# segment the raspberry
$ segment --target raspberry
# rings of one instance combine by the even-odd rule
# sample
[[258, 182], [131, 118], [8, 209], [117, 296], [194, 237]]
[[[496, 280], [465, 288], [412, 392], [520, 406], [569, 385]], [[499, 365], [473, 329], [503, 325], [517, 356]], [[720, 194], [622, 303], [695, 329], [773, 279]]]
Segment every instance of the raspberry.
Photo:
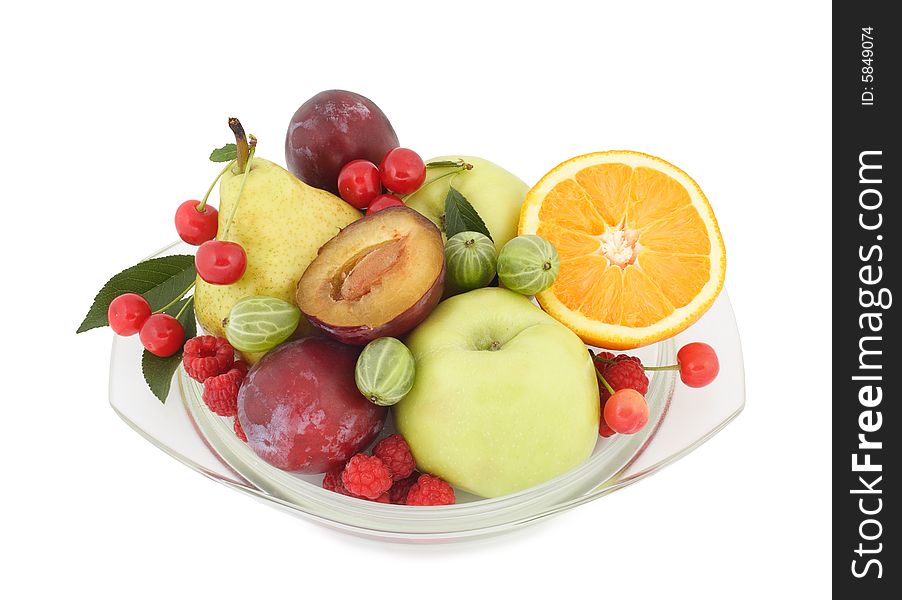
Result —
[[[334, 469], [326, 473], [322, 482], [322, 487], [327, 490], [347, 496], [360, 499], [369, 500], [371, 499], [352, 494], [347, 490], [342, 480], [342, 474], [345, 468], [343, 465]], [[385, 492], [378, 497], [371, 500], [380, 503], [391, 503], [389, 493]]]
[[389, 491], [389, 499], [392, 504], [405, 504], [408, 493], [413, 484], [418, 480], [420, 473], [414, 470], [408, 477], [394, 482], [394, 483]]
[[393, 434], [377, 443], [373, 450], [373, 455], [379, 458], [390, 469], [394, 482], [408, 477], [412, 473], [416, 465], [409, 446], [400, 434]]
[[373, 500], [378, 498], [390, 489], [392, 484], [391, 471], [378, 457], [365, 455], [361, 453], [354, 456], [349, 460], [341, 476], [342, 481], [346, 489], [353, 495]]
[[231, 369], [226, 373], [210, 377], [204, 382], [203, 401], [211, 411], [221, 416], [235, 416], [237, 412], [238, 391], [247, 373], [247, 367], [244, 362], [239, 361], [234, 363]]
[[[602, 353], [597, 356], [616, 361], [612, 363], [601, 363], [599, 369], [603, 377], [615, 391], [628, 388], [633, 389], [644, 395], [648, 390], [648, 379], [640, 361], [637, 357], [621, 354], [611, 358], [609, 353]], [[604, 386], [599, 381], [599, 388], [602, 404], [609, 398], [610, 394]]]
[[243, 429], [237, 416], [235, 416], [233, 425], [233, 429], [237, 437], [243, 441], [247, 443], [248, 439]]
[[323, 488], [330, 491], [345, 495], [350, 495], [342, 481], [342, 472], [345, 470], [343, 465], [327, 472], [324, 477], [322, 483]]
[[208, 378], [226, 373], [231, 367], [234, 361], [234, 350], [226, 339], [213, 336], [199, 336], [186, 341], [183, 350], [183, 363], [186, 373], [194, 379], [202, 383]]
[[455, 500], [453, 488], [446, 482], [439, 478], [426, 474], [422, 474], [409, 490], [405, 504], [413, 506], [433, 506], [454, 504]]

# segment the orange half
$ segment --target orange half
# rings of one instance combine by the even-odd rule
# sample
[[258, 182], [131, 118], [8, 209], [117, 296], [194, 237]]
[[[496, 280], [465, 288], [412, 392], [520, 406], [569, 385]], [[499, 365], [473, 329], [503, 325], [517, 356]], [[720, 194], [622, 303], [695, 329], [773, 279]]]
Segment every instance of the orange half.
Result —
[[711, 305], [723, 287], [726, 266], [725, 249], [713, 210], [699, 186], [686, 173], [660, 158], [632, 151], [607, 151], [575, 157], [555, 167], [529, 191], [520, 213], [519, 234], [538, 234], [554, 244], [561, 258], [560, 273], [552, 287], [536, 296], [544, 309], [590, 344], [611, 349], [628, 349], [646, 345], [675, 335], [696, 321]]

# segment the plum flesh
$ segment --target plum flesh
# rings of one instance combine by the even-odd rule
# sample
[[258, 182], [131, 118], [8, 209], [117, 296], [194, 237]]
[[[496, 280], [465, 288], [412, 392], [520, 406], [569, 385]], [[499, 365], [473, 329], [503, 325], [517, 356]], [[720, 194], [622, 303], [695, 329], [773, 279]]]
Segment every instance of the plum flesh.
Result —
[[268, 353], [250, 371], [239, 392], [238, 417], [251, 449], [266, 462], [280, 469], [307, 474], [322, 473], [340, 465], [369, 445], [383, 428], [388, 409], [373, 404], [360, 394], [354, 381], [354, 372], [359, 350], [324, 337], [307, 337], [283, 345]]
[[298, 284], [296, 303], [310, 323], [343, 343], [361, 345], [380, 337], [398, 337], [408, 332], [425, 319], [440, 300], [444, 286], [445, 264], [441, 233], [428, 219], [407, 207], [391, 207], [351, 224], [321, 248], [317, 257], [308, 267]]

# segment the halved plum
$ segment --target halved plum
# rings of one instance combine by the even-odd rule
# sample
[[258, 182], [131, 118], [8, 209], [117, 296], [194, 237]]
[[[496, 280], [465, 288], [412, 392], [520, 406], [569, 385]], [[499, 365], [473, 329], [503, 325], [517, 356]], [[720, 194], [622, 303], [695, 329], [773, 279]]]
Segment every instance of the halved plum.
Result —
[[343, 343], [363, 345], [379, 337], [398, 337], [408, 332], [425, 319], [441, 298], [445, 276], [444, 249], [441, 233], [432, 222], [408, 207], [390, 207], [352, 223], [321, 248], [317, 257], [307, 268], [297, 286], [296, 304], [311, 323]]

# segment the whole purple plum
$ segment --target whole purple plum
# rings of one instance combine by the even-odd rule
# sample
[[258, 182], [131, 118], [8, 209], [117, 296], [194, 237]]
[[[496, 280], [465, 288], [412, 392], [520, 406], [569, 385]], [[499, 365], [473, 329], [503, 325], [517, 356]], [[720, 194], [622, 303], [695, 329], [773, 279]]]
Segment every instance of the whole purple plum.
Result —
[[360, 350], [323, 337], [307, 337], [283, 345], [268, 353], [250, 370], [240, 389], [238, 401], [238, 418], [252, 450], [266, 462], [281, 469], [308, 474], [322, 473], [340, 465], [369, 445], [382, 429], [388, 410], [368, 401], [357, 389], [354, 376], [356, 361]]
[[378, 165], [389, 150], [399, 146], [398, 138], [389, 120], [377, 105], [364, 96], [344, 90], [327, 90], [319, 93], [302, 104], [292, 117], [287, 131], [285, 147], [287, 168], [296, 176], [309, 185], [338, 194], [337, 180], [340, 169], [351, 160], [364, 159]]

